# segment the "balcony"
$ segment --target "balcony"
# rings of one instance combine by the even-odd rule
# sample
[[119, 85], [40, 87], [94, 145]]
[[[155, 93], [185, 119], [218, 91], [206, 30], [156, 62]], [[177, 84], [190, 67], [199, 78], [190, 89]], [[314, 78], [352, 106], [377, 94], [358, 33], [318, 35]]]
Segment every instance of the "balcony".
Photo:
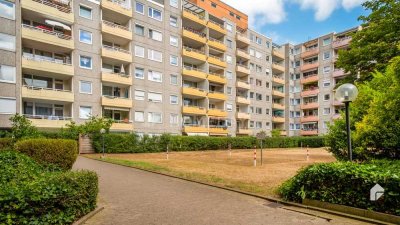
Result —
[[250, 60], [250, 56], [249, 52], [246, 51], [241, 49], [237, 49], [236, 51], [236, 55], [239, 57], [249, 60]]
[[207, 26], [208, 28], [213, 30], [221, 34], [226, 35], [227, 33], [227, 31], [224, 27], [224, 25], [217, 23], [211, 20], [210, 19], [207, 23]]
[[204, 115], [204, 117], [207, 113], [206, 109], [204, 107], [194, 106], [183, 106], [182, 109], [182, 114], [200, 115]]
[[319, 104], [316, 100], [316, 102], [312, 102], [306, 103], [301, 105], [300, 108], [303, 110], [310, 109], [314, 109], [319, 108]]
[[276, 57], [282, 60], [286, 59], [285, 58], [285, 57], [284, 53], [281, 52], [275, 49], [273, 49], [272, 54], [272, 56]]
[[127, 98], [123, 98], [111, 96], [102, 96], [101, 102], [102, 106], [116, 107], [125, 108], [132, 108], [133, 103], [132, 100], [132, 99]]
[[208, 63], [221, 67], [226, 68], [227, 66], [227, 64], [222, 58], [210, 55], [209, 56], [207, 59]]
[[275, 123], [284, 123], [285, 122], [285, 118], [284, 117], [280, 117], [274, 116], [272, 118], [272, 122]]
[[202, 25], [205, 26], [206, 26], [206, 22], [207, 23], [204, 17], [189, 10], [185, 9], [184, 9], [182, 14], [183, 18], [185, 18]]
[[198, 88], [190, 87], [183, 87], [182, 90], [182, 94], [185, 95], [191, 96], [199, 98], [205, 98], [207, 96], [207, 92], [204, 90]]
[[129, 5], [128, 2], [124, 2], [116, 0], [102, 0], [101, 3], [102, 8], [105, 9], [110, 10], [119, 14], [126, 16], [130, 18], [133, 16], [132, 9]]
[[236, 98], [236, 103], [238, 104], [245, 105], [249, 105], [251, 103], [250, 99], [244, 98], [246, 97], [238, 96]]
[[250, 40], [246, 35], [239, 33], [237, 33], [236, 36], [236, 41], [240, 42], [246, 45], [250, 45]]
[[121, 61], [127, 63], [132, 63], [132, 55], [130, 51], [123, 49], [115, 47], [104, 45], [103, 44], [102, 51], [102, 57], [109, 58], [117, 61]]
[[74, 41], [73, 41], [71, 36], [62, 34], [62, 33], [51, 31], [36, 27], [28, 25], [22, 24], [22, 37], [23, 39], [27, 39], [31, 41], [36, 41], [41, 42], [45, 44], [55, 45], [61, 47], [66, 48], [71, 50], [74, 49]]
[[238, 80], [236, 83], [236, 87], [239, 88], [243, 89], [250, 90], [250, 86], [249, 82], [245, 81]]
[[209, 130], [209, 134], [212, 135], [226, 136], [228, 134], [228, 130], [227, 127], [210, 127]]
[[208, 135], [208, 128], [204, 126], [187, 125], [184, 125], [183, 130], [184, 133], [207, 133]]
[[303, 64], [300, 69], [302, 72], [317, 68], [319, 67], [319, 63], [318, 62], [315, 62], [311, 63]]
[[300, 135], [305, 136], [309, 136], [318, 135], [318, 130], [316, 129], [314, 130], [302, 130], [300, 131]]
[[316, 74], [314, 75], [312, 75], [307, 77], [303, 77], [300, 82], [302, 84], [306, 84], [311, 83], [318, 82], [319, 78], [320, 77]]
[[236, 118], [238, 119], [245, 120], [249, 120], [250, 118], [250, 114], [248, 113], [241, 112], [237, 112], [236, 114]]
[[318, 95], [319, 94], [319, 90], [317, 87], [316, 89], [312, 89], [304, 90], [301, 92], [301, 97], [314, 96]]
[[209, 115], [207, 116], [214, 117], [221, 117], [225, 118], [229, 115], [228, 114], [227, 112], [220, 109], [209, 109], [207, 113]]
[[24, 53], [22, 59], [22, 68], [26, 69], [31, 70], [55, 74], [59, 74], [69, 76], [73, 76], [74, 74], [74, 69], [71, 63], [64, 63], [62, 60], [60, 61], [56, 59], [45, 58], [45, 57], [39, 55], [35, 55]]
[[222, 101], [226, 101], [227, 99], [227, 95], [225, 93], [219, 92], [211, 92], [211, 90], [208, 94], [208, 98], [211, 99]]
[[283, 98], [285, 97], [285, 93], [281, 91], [277, 90], [272, 90], [272, 95], [275, 96]]
[[54, 128], [58, 129], [64, 127], [71, 122], [72, 118], [70, 117], [51, 116], [37, 115], [23, 115], [26, 117], [31, 121], [33, 126], [40, 128]]
[[48, 100], [53, 101], [70, 102], [74, 102], [74, 95], [72, 91], [66, 90], [61, 90], [46, 88], [35, 87], [29, 86], [23, 86], [22, 89], [22, 98], [35, 99]]
[[123, 131], [121, 132], [126, 131], [124, 132], [129, 131], [133, 131], [133, 123], [129, 122], [119, 121], [114, 121], [114, 122], [110, 128], [110, 130], [115, 131]]
[[64, 6], [59, 5], [47, 0], [21, 0], [21, 7], [30, 11], [36, 12], [40, 14], [45, 16], [47, 18], [55, 19], [61, 22], [63, 22], [67, 24], [73, 24], [74, 22], [74, 15], [70, 7], [66, 5]]
[[284, 104], [274, 103], [272, 105], [273, 110], [274, 109], [284, 110], [285, 109], [285, 105]]
[[196, 68], [184, 66], [182, 70], [182, 75], [198, 79], [203, 80], [205, 80], [207, 78], [207, 74], [203, 71]]
[[188, 47], [184, 47], [182, 51], [182, 55], [188, 57], [204, 62], [205, 62], [207, 58], [204, 52], [200, 51], [201, 50], [193, 49]]
[[248, 67], [244, 65], [237, 64], [236, 68], [236, 72], [241, 74], [237, 74], [237, 75], [244, 74], [245, 76], [250, 75], [250, 71], [249, 67]]
[[207, 41], [207, 44], [211, 47], [221, 51], [225, 52], [227, 49], [226, 45], [221, 41], [218, 40], [210, 37]]
[[184, 27], [183, 26], [183, 31], [182, 33], [183, 37], [188, 38], [203, 44], [206, 44], [207, 41], [206, 36], [205, 34], [198, 32], [190, 28]]
[[251, 135], [252, 133], [252, 131], [250, 129], [240, 128], [238, 130], [237, 128], [236, 134], [239, 135]]
[[275, 63], [272, 64], [272, 69], [280, 72], [283, 73], [285, 72], [285, 67], [279, 64]]
[[102, 82], [114, 83], [124, 85], [128, 85], [128, 86], [132, 85], [132, 76], [127, 75], [123, 74], [112, 73], [106, 72], [102, 72], [102, 77], [101, 75]]
[[101, 28], [103, 33], [105, 33], [123, 38], [131, 41], [132, 39], [132, 33], [129, 29], [129, 27], [127, 27], [116, 24], [115, 23], [103, 20], [102, 22], [102, 26]]
[[318, 48], [314, 48], [306, 51], [302, 53], [301, 54], [301, 58], [307, 58], [318, 54], [319, 52], [319, 48], [317, 47]]
[[285, 81], [283, 77], [275, 76], [273, 76], [272, 81], [272, 82], [284, 85], [285, 83]]
[[226, 84], [227, 82], [227, 80], [225, 76], [223, 75], [213, 73], [209, 73], [207, 77], [208, 81], [211, 82], [222, 84]]
[[348, 46], [349, 46], [350, 43], [352, 39], [351, 37], [348, 37], [344, 38], [335, 40], [332, 44], [332, 47], [335, 49], [344, 48]]
[[285, 131], [280, 131], [280, 136], [287, 136], [287, 132]]
[[318, 116], [303, 116], [305, 117], [301, 117], [300, 121], [302, 122], [300, 123], [314, 122], [318, 122]]
[[346, 75], [345, 71], [342, 69], [335, 69], [332, 74], [332, 77], [341, 77]]

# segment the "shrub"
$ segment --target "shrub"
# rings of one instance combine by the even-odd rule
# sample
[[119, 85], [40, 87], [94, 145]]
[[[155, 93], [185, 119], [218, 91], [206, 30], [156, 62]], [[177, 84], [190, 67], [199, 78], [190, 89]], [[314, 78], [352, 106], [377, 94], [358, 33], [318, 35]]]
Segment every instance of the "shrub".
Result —
[[[400, 175], [400, 161], [374, 161], [360, 164], [348, 162], [342, 162], [318, 164], [310, 166], [301, 170], [298, 174], [283, 184], [278, 190], [284, 199], [299, 202], [305, 198], [366, 209], [369, 209], [380, 212], [400, 215]], [[369, 197], [371, 188], [378, 183], [386, 190], [384, 196], [376, 202], [370, 201]]]
[[12, 148], [14, 143], [13, 139], [11, 138], [0, 138], [0, 150]]
[[73, 140], [57, 139], [29, 139], [20, 141], [15, 144], [15, 150], [28, 155], [37, 161], [41, 163], [48, 164], [52, 164], [58, 166], [63, 169], [67, 170], [72, 168], [72, 166], [77, 158], [78, 152], [77, 142]]
[[87, 171], [69, 172], [55, 171], [39, 164], [29, 157], [14, 151], [4, 151], [0, 153], [0, 187], [0, 224], [71, 224], [79, 218], [93, 210], [96, 206], [96, 201], [98, 190], [98, 179], [96, 173]]
[[16, 114], [10, 118], [11, 124], [12, 122], [11, 132], [11, 136], [15, 138], [15, 139], [32, 138], [36, 138], [40, 136], [39, 132], [35, 126], [33, 126], [31, 121], [24, 116], [19, 114]]

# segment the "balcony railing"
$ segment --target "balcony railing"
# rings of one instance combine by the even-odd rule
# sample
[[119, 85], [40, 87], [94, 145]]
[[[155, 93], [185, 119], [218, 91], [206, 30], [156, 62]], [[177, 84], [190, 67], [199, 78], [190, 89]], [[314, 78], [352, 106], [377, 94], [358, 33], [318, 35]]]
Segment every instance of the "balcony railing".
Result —
[[37, 55], [32, 54], [28, 53], [23, 53], [23, 58], [28, 59], [26, 60], [40, 61], [38, 62], [42, 61], [54, 63], [65, 65], [67, 65], [72, 66], [71, 61], [70, 59], [66, 59], [60, 60], [62, 59], [56, 59], [54, 58]]
[[222, 62], [224, 62], [224, 59], [221, 57], [216, 56], [212, 55], [210, 55], [207, 57], [216, 59]]
[[215, 24], [215, 25], [221, 27], [219, 28], [224, 29], [224, 25], [221, 24], [212, 20], [209, 20], [210, 23]]
[[26, 89], [35, 90], [46, 90], [60, 92], [67, 92], [71, 93], [73, 91], [69, 90], [60, 89], [50, 88], [38, 87], [34, 86], [24, 85], [22, 86], [28, 88]]
[[115, 23], [104, 20], [103, 19], [102, 23], [108, 26], [115, 28], [126, 30], [126, 31], [130, 31], [129, 27], [124, 26], [116, 24]]
[[72, 117], [59, 116], [49, 115], [38, 115], [24, 114], [25, 117], [29, 119], [34, 119], [51, 120], [63, 120], [68, 121], [72, 120]]
[[191, 48], [187, 46], [182, 47], [185, 48], [183, 49], [189, 52], [194, 52], [205, 55], [205, 52], [197, 49]]
[[106, 45], [103, 45], [103, 49], [104, 48], [111, 51], [116, 51], [121, 52], [127, 54], [131, 54], [130, 51], [120, 48]]
[[198, 68], [197, 68], [190, 66], [183, 66], [184, 69], [192, 71], [196, 71], [200, 72], [205, 73], [205, 71]]
[[221, 41], [211, 37], [209, 37], [209, 41], [210, 40], [214, 42], [221, 43], [219, 44], [224, 44], [223, 41]]
[[70, 2], [68, 1], [65, 3], [61, 1], [55, 1], [39, 0], [31, 0], [33, 1], [47, 6], [55, 8], [61, 12], [66, 13], [72, 13], [72, 11], [70, 7], [65, 6], [61, 6], [57, 4], [53, 3], [56, 2], [60, 2], [58, 3], [66, 5]]
[[198, 14], [192, 11], [187, 9], [183, 9], [183, 11], [187, 12], [197, 17], [202, 20], [206, 19], [205, 18], [205, 17]]
[[130, 97], [118, 96], [107, 95], [103, 95], [101, 96], [106, 98], [113, 99], [124, 99], [128, 100], [129, 98]]
[[102, 1], [107, 1], [115, 4], [118, 5], [123, 8], [129, 10], [131, 9], [130, 4], [129, 6], [128, 2], [117, 0], [104, 0]]
[[22, 24], [22, 27], [25, 28], [33, 30], [47, 34], [55, 36], [61, 39], [67, 40], [71, 40], [72, 38], [71, 36], [63, 34], [59, 32], [51, 31], [41, 28], [32, 26], [30, 25]]
[[201, 38], [205, 38], [206, 36], [207, 35], [203, 33], [193, 29], [189, 27], [183, 27], [184, 30], [188, 31], [197, 35], [201, 37]]

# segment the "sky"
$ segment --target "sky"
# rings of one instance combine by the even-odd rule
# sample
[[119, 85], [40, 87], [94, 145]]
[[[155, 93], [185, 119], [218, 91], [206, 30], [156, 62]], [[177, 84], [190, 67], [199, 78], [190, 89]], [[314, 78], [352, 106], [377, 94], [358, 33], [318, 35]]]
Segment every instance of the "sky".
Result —
[[267, 36], [272, 38], [274, 43], [283, 44], [289, 42], [293, 44], [297, 44], [317, 37], [326, 34], [333, 32], [339, 32], [362, 24], [357, 20], [359, 16], [368, 14], [361, 5], [366, 0], [221, 0], [224, 2], [245, 13], [249, 16], [249, 27]]

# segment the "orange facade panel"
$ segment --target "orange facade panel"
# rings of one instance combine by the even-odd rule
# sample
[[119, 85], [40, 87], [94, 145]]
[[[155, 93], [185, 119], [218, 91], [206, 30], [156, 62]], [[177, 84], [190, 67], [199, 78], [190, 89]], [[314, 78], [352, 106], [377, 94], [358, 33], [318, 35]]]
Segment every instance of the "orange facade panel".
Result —
[[[244, 30], [248, 30], [248, 16], [245, 14], [234, 8], [219, 0], [188, 0], [191, 2], [202, 8], [214, 16], [218, 18], [226, 18], [233, 22], [239, 27]], [[233, 13], [233, 15], [230, 14]]]

